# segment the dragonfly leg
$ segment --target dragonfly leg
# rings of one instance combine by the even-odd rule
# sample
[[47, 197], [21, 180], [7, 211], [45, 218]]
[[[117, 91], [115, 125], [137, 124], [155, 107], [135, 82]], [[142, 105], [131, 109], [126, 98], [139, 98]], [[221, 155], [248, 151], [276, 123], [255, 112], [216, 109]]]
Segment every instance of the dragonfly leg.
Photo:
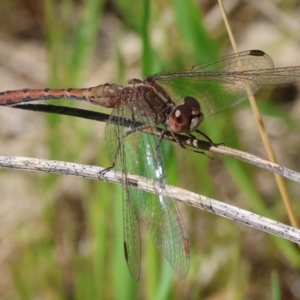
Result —
[[[155, 151], [157, 151], [165, 134], [167, 132], [167, 128], [164, 128], [160, 134], [159, 139], [157, 145], [155, 149]], [[178, 139], [174, 133], [172, 132], [174, 131], [170, 131], [171, 134], [173, 138], [181, 147], [185, 149], [186, 148], [185, 146], [180, 139]]]
[[[214, 143], [207, 135], [202, 132], [198, 130], [195, 131], [200, 134], [204, 137], [210, 142], [212, 146], [217, 147], [221, 145], [225, 145], [225, 143]], [[192, 134], [191, 134], [188, 135], [192, 137], [195, 138]]]
[[100, 177], [101, 176], [104, 176], [107, 172], [113, 169], [114, 169], [114, 168], [116, 164], [116, 160], [118, 153], [120, 150], [120, 142], [119, 140], [118, 146], [114, 155], [114, 157], [112, 161], [112, 165], [111, 166], [106, 168], [99, 172]]
[[130, 135], [131, 134], [135, 133], [139, 131], [143, 131], [152, 127], [154, 126], [151, 124], [145, 124], [147, 125], [143, 125], [136, 127], [135, 127], [129, 130], [123, 134], [123, 138], [124, 138]]
[[206, 152], [202, 151], [194, 150], [195, 149], [190, 149], [186, 147], [185, 148], [186, 150], [197, 153], [202, 154], [206, 156], [211, 159], [215, 159], [213, 157], [209, 156]]
[[99, 172], [100, 177], [101, 176], [104, 176], [106, 173], [114, 168], [114, 163], [113, 165], [104, 169]]
[[[173, 138], [180, 146], [180, 147], [189, 151], [196, 152], [194, 153], [199, 153], [204, 155], [211, 159], [213, 159], [213, 157], [211, 157], [205, 153], [206, 152], [191, 149], [186, 147], [183, 142], [182, 142], [180, 138], [177, 137], [174, 133], [175, 132], [170, 131]], [[161, 133], [156, 147], [155, 150], [156, 151], [158, 151], [160, 144], [167, 130], [167, 128], [165, 128]], [[195, 139], [197, 138], [190, 134], [187, 134], [190, 136]], [[211, 143], [213, 143], [212, 141]]]

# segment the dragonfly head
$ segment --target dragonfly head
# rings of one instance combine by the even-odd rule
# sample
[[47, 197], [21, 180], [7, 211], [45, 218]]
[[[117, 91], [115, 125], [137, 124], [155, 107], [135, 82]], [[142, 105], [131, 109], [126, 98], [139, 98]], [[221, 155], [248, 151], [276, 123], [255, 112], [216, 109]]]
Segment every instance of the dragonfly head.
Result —
[[199, 103], [195, 98], [189, 96], [184, 98], [183, 104], [177, 106], [173, 109], [168, 118], [168, 124], [171, 130], [175, 133], [187, 133], [195, 131], [199, 126], [203, 120], [204, 117]]

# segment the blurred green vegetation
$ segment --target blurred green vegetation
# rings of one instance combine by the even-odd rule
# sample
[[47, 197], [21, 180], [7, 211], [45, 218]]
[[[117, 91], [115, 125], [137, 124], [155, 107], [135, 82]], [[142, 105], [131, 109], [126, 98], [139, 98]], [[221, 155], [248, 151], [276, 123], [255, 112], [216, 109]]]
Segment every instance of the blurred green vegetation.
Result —
[[[121, 189], [106, 183], [74, 179], [74, 184], [84, 184], [79, 196], [71, 198], [59, 189], [59, 176], [48, 175], [38, 179], [41, 193], [55, 199], [44, 207], [43, 218], [39, 220], [44, 234], [33, 239], [30, 234], [18, 244], [18, 255], [6, 265], [14, 288], [10, 295], [15, 299], [122, 299], [263, 299], [283, 299], [281, 288], [292, 298], [287, 280], [299, 273], [300, 257], [297, 247], [289, 242], [239, 225], [231, 221], [187, 207], [181, 207], [191, 246], [191, 267], [186, 279], [178, 279], [167, 262], [161, 257], [144, 228], [142, 228], [142, 270], [140, 282], [136, 283], [130, 278], [123, 252], [123, 233]], [[116, 0], [104, 2], [99, 0], [71, 1], [44, 0], [44, 6], [35, 11], [42, 12], [41, 30], [47, 49], [47, 57], [49, 65], [49, 87], [81, 87], [97, 52], [103, 45], [98, 44], [102, 21], [107, 14], [116, 15], [119, 29], [114, 41], [113, 54], [118, 68], [116, 77], [121, 81], [125, 82], [128, 67], [122, 53], [122, 38], [128, 34], [135, 34], [141, 42], [141, 54], [135, 59], [141, 77], [159, 72], [185, 69], [199, 63], [216, 59], [228, 46], [225, 31], [214, 38], [205, 26], [200, 5], [195, 0], [151, 1]], [[167, 142], [162, 143], [168, 182], [219, 200], [227, 201], [279, 221], [287, 221], [278, 192], [274, 191], [264, 194], [263, 186], [258, 184], [258, 176], [272, 178], [271, 174], [259, 172], [253, 167], [230, 158], [218, 157], [212, 160], [198, 154], [189, 153]], [[95, 141], [84, 122], [61, 116], [47, 115], [49, 158], [105, 166], [110, 166], [103, 139]], [[217, 142], [224, 142], [230, 147], [246, 150], [234, 119], [235, 110], [229, 110], [209, 120], [202, 125], [201, 130]], [[286, 112], [272, 108], [272, 104], [262, 103], [263, 111], [284, 121], [290, 129], [299, 126]], [[96, 147], [98, 155], [90, 157], [89, 161], [80, 161], [81, 155], [89, 147]], [[16, 9], [15, 5], [5, 7], [7, 11]], [[280, 277], [284, 273], [292, 276]], [[258, 141], [257, 147], [263, 148]]]

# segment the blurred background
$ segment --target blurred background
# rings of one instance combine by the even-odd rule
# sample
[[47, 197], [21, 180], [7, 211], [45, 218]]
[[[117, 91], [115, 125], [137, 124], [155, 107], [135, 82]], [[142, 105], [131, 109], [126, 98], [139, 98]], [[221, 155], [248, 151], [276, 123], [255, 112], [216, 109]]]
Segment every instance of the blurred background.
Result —
[[[234, 222], [187, 206], [180, 205], [191, 247], [190, 271], [185, 279], [178, 278], [156, 249], [142, 225], [142, 271], [140, 281], [136, 284], [131, 278], [123, 255], [123, 233], [121, 188], [112, 184], [72, 177], [33, 173], [3, 169], [0, 173], [0, 299], [259, 299], [300, 299], [300, 252], [295, 244]], [[136, 1], [132, 0], [43, 0], [12, 0], [0, 2], [0, 91], [25, 88], [64, 87], [88, 87], [108, 82], [126, 84], [127, 80], [156, 73], [182, 70], [233, 52], [225, 28], [217, 1], [193, 0]], [[201, 155], [188, 152], [167, 142], [163, 144], [168, 182], [181, 187], [289, 224], [272, 174], [233, 159], [215, 155], [213, 160]], [[0, 153], [66, 161], [109, 167], [110, 163], [105, 146], [103, 123], [62, 116], [57, 116], [0, 107]], [[276, 67], [300, 65], [300, 2], [295, 0], [275, 1], [244, 1], [228, 0], [224, 4], [240, 51], [252, 49], [261, 49], [273, 58]], [[299, 84], [268, 87], [257, 93], [257, 100], [279, 161], [284, 166], [300, 172]], [[224, 142], [228, 146], [266, 157], [249, 104], [246, 102], [206, 120], [200, 129], [217, 142]], [[287, 182], [295, 213], [299, 220], [299, 185]], [[96, 106], [74, 103], [75, 107], [108, 112]], [[71, 105], [62, 100], [55, 104]]]

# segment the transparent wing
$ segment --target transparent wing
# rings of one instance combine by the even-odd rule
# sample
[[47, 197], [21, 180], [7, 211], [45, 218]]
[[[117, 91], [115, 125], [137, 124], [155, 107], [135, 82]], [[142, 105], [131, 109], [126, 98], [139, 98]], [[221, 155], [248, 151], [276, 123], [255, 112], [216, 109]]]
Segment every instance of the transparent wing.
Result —
[[[134, 117], [134, 121], [151, 126], [156, 124], [153, 118], [153, 109], [149, 108], [147, 102], [137, 98], [131, 98], [128, 104], [124, 102], [120, 107], [114, 109], [113, 117], [122, 117], [118, 126], [111, 124], [107, 124], [106, 135], [108, 138], [107, 143], [111, 148], [110, 153], [113, 160], [117, 149], [120, 149], [117, 156], [115, 168], [122, 171], [124, 180], [123, 190], [124, 214], [124, 239], [127, 246], [127, 263], [133, 278], [137, 278], [139, 275], [140, 256], [135, 253], [140, 251], [140, 246], [135, 245], [140, 242], [137, 218], [142, 220], [151, 236], [156, 246], [160, 250], [170, 263], [174, 270], [179, 276], [184, 277], [188, 271], [189, 267], [189, 246], [188, 241], [179, 212], [175, 203], [172, 199], [172, 192], [165, 187], [165, 178], [163, 162], [160, 150], [156, 150], [157, 142], [157, 138], [144, 133], [133, 126], [125, 127], [123, 122]], [[154, 180], [154, 184], [157, 194], [152, 194], [135, 189], [126, 184], [128, 182], [127, 175], [129, 173], [139, 175]], [[140, 112], [133, 116], [130, 108], [133, 102], [135, 106], [135, 111]], [[152, 184], [149, 179], [149, 184]]]
[[141, 171], [141, 175], [145, 176], [153, 180], [157, 194], [150, 194], [146, 193], [140, 201], [139, 212], [141, 217], [157, 247], [167, 259], [174, 270], [180, 277], [185, 277], [189, 268], [189, 244], [182, 220], [176, 204], [172, 199], [173, 197], [172, 191], [166, 187], [164, 168], [160, 149], [157, 146], [158, 138], [141, 133], [140, 142], [140, 149], [142, 149], [143, 155], [142, 163], [145, 167]]
[[[123, 126], [126, 120], [122, 118], [123, 113], [122, 110], [123, 106], [119, 108], [115, 108], [106, 126], [105, 135], [109, 154], [115, 170], [121, 171], [123, 183], [122, 185], [123, 211], [123, 223], [124, 249], [125, 257], [131, 276], [137, 282], [140, 276], [141, 254], [141, 245], [139, 225], [136, 211], [133, 200], [135, 198], [139, 198], [139, 191], [131, 188], [127, 178], [128, 164], [131, 157], [129, 157], [124, 153], [131, 153], [133, 159], [133, 149], [130, 148], [130, 143], [124, 143], [124, 139], [123, 135], [126, 131], [125, 127]], [[113, 118], [117, 118], [119, 124], [114, 124], [111, 119]]]
[[[182, 72], [175, 73], [157, 74], [144, 79], [149, 82], [154, 81], [163, 87], [168, 93], [175, 103], [181, 103], [184, 96], [192, 96], [198, 100], [200, 104], [205, 117], [208, 117], [232, 106], [248, 98], [249, 95], [255, 93], [262, 85], [277, 84], [281, 84], [300, 81], [300, 67], [279, 68], [275, 69], [271, 58], [266, 54], [259, 50], [251, 50], [227, 56], [217, 61], [195, 66], [191, 70]], [[243, 69], [241, 69], [238, 59], [239, 58], [243, 65]], [[251, 93], [247, 92], [247, 87], [250, 87]]]

